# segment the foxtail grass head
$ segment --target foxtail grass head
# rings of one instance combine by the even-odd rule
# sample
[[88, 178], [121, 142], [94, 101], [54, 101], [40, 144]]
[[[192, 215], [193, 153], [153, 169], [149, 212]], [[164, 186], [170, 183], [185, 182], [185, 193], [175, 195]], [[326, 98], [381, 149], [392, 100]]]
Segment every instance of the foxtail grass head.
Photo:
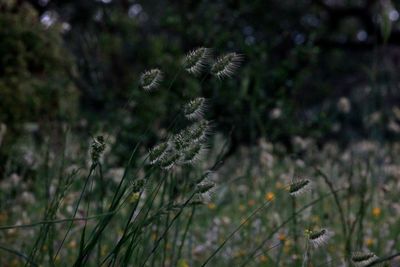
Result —
[[297, 180], [293, 180], [289, 187], [289, 194], [294, 197], [300, 196], [301, 195], [305, 193], [310, 191], [312, 187], [312, 183], [311, 180], [307, 179], [295, 179]]
[[200, 74], [201, 72], [208, 63], [210, 60], [211, 54], [211, 50], [208, 48], [201, 47], [196, 49], [189, 52], [186, 56], [183, 61], [183, 66], [187, 72], [196, 75]]
[[166, 156], [159, 161], [159, 165], [162, 169], [167, 170], [171, 169], [179, 160], [180, 158], [180, 154], [173, 150], [171, 150], [167, 152]]
[[225, 77], [231, 77], [239, 66], [242, 61], [242, 56], [236, 53], [228, 53], [218, 58], [212, 66], [211, 69], [211, 74], [221, 79]]
[[188, 148], [188, 147], [204, 141], [209, 132], [209, 122], [205, 120], [201, 120], [187, 127], [181, 131], [177, 134], [172, 137], [173, 141], [172, 141], [175, 147], [178, 151], [182, 151]]
[[206, 99], [202, 97], [199, 97], [194, 99], [189, 102], [184, 106], [183, 111], [185, 117], [190, 120], [194, 120], [201, 119], [204, 115], [204, 114], [206, 107]]
[[200, 160], [203, 155], [205, 151], [204, 145], [201, 143], [196, 143], [192, 145], [191, 145], [180, 152], [181, 153], [180, 162], [180, 163], [185, 164], [193, 164], [199, 160]]
[[105, 141], [103, 136], [99, 135], [94, 138], [93, 139], [91, 146], [91, 157], [93, 162], [95, 163], [99, 162], [101, 156], [104, 151], [106, 146]]
[[160, 83], [163, 79], [163, 75], [161, 71], [158, 69], [152, 69], [150, 70], [145, 72], [141, 75], [140, 80], [140, 84], [142, 88], [146, 91], [150, 91], [158, 87]]
[[374, 253], [370, 252], [354, 252], [351, 257], [351, 262], [357, 267], [362, 267], [367, 266], [372, 263], [379, 259], [378, 258]]
[[322, 229], [314, 231], [306, 230], [306, 235], [310, 244], [315, 248], [321, 247], [321, 246], [325, 245], [328, 241], [333, 235], [333, 232], [329, 231], [331, 230], [323, 229]]
[[155, 146], [149, 151], [148, 156], [149, 163], [153, 165], [158, 163], [162, 160], [163, 160], [167, 153], [170, 147], [168, 142], [164, 142]]

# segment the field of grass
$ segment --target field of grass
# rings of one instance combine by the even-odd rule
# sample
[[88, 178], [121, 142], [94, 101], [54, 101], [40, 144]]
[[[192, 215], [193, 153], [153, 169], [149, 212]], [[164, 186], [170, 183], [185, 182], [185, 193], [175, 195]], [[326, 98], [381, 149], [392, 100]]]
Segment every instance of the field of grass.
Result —
[[[314, 139], [296, 136], [292, 138], [292, 149], [288, 150], [284, 145], [271, 143], [261, 138], [256, 145], [239, 147], [233, 155], [226, 156], [229, 148], [229, 139], [214, 132], [212, 118], [207, 117], [207, 105], [212, 105], [212, 100], [199, 97], [183, 105], [182, 113], [171, 119], [171, 125], [161, 133], [158, 145], [150, 149], [139, 143], [130, 149], [129, 160], [120, 166], [115, 164], [112, 147], [119, 141], [106, 131], [87, 140], [81, 134], [66, 128], [59, 143], [55, 147], [50, 137], [38, 148], [32, 135], [27, 133], [23, 144], [16, 144], [15, 155], [5, 166], [7, 176], [0, 181], [1, 202], [0, 219], [0, 266], [283, 266], [374, 266], [382, 263], [397, 267], [394, 257], [400, 250], [400, 205], [398, 201], [400, 186], [400, 143], [388, 143], [362, 139], [344, 148], [334, 142], [318, 145]], [[209, 74], [222, 82], [237, 70], [241, 57], [235, 53], [225, 54], [209, 65], [209, 50], [202, 49], [189, 53], [182, 67], [189, 75], [198, 74], [209, 66]], [[143, 90], [150, 94], [163, 82], [161, 70], [156, 69], [143, 74], [138, 90]], [[178, 130], [176, 125], [187, 125]]]

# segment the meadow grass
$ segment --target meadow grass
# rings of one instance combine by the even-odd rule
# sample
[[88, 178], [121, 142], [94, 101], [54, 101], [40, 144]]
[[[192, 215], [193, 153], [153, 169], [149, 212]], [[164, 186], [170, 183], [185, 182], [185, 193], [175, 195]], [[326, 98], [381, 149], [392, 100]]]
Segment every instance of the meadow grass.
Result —
[[[358, 142], [346, 148], [330, 142], [319, 148], [313, 140], [295, 139], [300, 148], [289, 152], [281, 144], [271, 144], [261, 138], [256, 146], [241, 147], [235, 155], [226, 158], [230, 139], [213, 133], [213, 125], [207, 111], [213, 101], [199, 96], [182, 104], [182, 109], [171, 121], [159, 143], [146, 151], [140, 142], [133, 148], [125, 166], [114, 166], [107, 159], [112, 155], [110, 134], [98, 135], [92, 138], [89, 146], [70, 131], [65, 131], [65, 139], [58, 155], [52, 155], [47, 147], [36, 151], [41, 160], [36, 168], [39, 179], [29, 180], [22, 178], [26, 172], [8, 167], [8, 176], [1, 181], [0, 246], [0, 266], [276, 266], [371, 266], [394, 259], [400, 249], [400, 207], [398, 201], [400, 144], [380, 144], [369, 140]], [[210, 48], [199, 48], [188, 53], [182, 62], [182, 67], [172, 81], [165, 81], [162, 69], [152, 69], [143, 73], [136, 89], [150, 95], [157, 90], [168, 90], [181, 75], [195, 75], [201, 84], [214, 77], [222, 82], [234, 75], [244, 57], [236, 53], [227, 53], [214, 60]]]

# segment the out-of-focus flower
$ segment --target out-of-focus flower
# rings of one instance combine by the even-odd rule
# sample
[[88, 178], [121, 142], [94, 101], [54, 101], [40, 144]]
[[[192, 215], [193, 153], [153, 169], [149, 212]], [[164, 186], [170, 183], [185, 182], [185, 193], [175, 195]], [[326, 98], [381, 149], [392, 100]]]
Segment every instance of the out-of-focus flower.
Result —
[[346, 114], [350, 112], [351, 110], [351, 104], [348, 98], [344, 97], [341, 97], [337, 103], [337, 107], [339, 111], [340, 112]]
[[264, 197], [266, 201], [273, 201], [275, 198], [275, 194], [273, 192], [270, 192], [266, 193]]
[[381, 213], [381, 209], [378, 207], [374, 207], [372, 210], [372, 215], [376, 218], [380, 217]]

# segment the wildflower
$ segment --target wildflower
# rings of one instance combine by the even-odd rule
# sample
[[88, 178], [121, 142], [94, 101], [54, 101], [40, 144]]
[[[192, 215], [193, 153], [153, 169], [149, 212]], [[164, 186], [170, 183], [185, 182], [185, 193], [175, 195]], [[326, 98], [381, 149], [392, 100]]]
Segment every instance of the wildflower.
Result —
[[317, 231], [312, 231], [306, 230], [306, 235], [308, 238], [308, 240], [314, 248], [317, 248], [322, 246], [326, 244], [329, 239], [333, 236], [333, 232], [330, 231], [326, 229], [322, 229]]
[[202, 118], [204, 114], [205, 106], [206, 106], [205, 103], [206, 102], [205, 98], [200, 97], [192, 100], [184, 106], [184, 111], [183, 109], [184, 115], [185, 117], [190, 120], [194, 120]]
[[266, 201], [273, 201], [275, 198], [275, 194], [272, 192], [267, 192], [269, 193], [265, 194], [265, 197], [264, 197]]
[[190, 73], [195, 75], [199, 74], [209, 61], [211, 54], [211, 50], [208, 48], [201, 47], [196, 49], [189, 52], [186, 56], [183, 61], [183, 65], [186, 71]]
[[166, 155], [169, 148], [169, 144], [168, 142], [164, 142], [158, 145], [157, 145], [150, 150], [148, 154], [148, 157], [150, 164], [155, 164], [162, 160], [165, 156]]
[[283, 233], [279, 233], [278, 238], [281, 242], [284, 242], [286, 239], [286, 235]]
[[248, 204], [249, 207], [251, 207], [255, 205], [256, 203], [257, 202], [253, 199], [250, 199], [247, 204]]
[[94, 138], [91, 145], [91, 155], [92, 161], [97, 164], [101, 156], [105, 149], [105, 142], [104, 137], [100, 135]]
[[366, 246], [370, 247], [373, 246], [374, 242], [375, 241], [371, 238], [366, 238], [365, 241]]
[[212, 203], [210, 203], [207, 205], [208, 209], [213, 210], [217, 209], [216, 208], [216, 204], [211, 202]]
[[342, 113], [346, 114], [350, 112], [351, 108], [351, 104], [348, 98], [344, 97], [341, 97], [338, 102], [337, 105], [338, 110]]
[[260, 255], [259, 257], [259, 261], [263, 263], [267, 262], [268, 258], [268, 257], [264, 255]]
[[178, 262], [177, 267], [189, 267], [189, 266], [188, 262], [184, 259], [180, 259]]
[[214, 75], [219, 78], [228, 77], [232, 76], [234, 72], [239, 66], [241, 61], [242, 61], [242, 57], [239, 54], [235, 53], [229, 53], [227, 54], [222, 56], [218, 58], [214, 64], [212, 65], [211, 72]]
[[149, 91], [157, 87], [162, 80], [163, 79], [163, 75], [161, 71], [158, 69], [153, 69], [143, 73], [140, 78], [140, 82], [141, 86], [144, 90]]
[[357, 267], [363, 267], [368, 265], [377, 260], [378, 260], [378, 258], [374, 253], [370, 252], [354, 252], [351, 257], [351, 260], [353, 264]]
[[290, 184], [289, 193], [291, 196], [296, 197], [310, 190], [311, 190], [311, 180], [307, 179], [300, 179], [294, 181]]
[[374, 209], [373, 207], [372, 214], [373, 216], [377, 218], [380, 217], [381, 213], [381, 209], [379, 207], [375, 207]]

